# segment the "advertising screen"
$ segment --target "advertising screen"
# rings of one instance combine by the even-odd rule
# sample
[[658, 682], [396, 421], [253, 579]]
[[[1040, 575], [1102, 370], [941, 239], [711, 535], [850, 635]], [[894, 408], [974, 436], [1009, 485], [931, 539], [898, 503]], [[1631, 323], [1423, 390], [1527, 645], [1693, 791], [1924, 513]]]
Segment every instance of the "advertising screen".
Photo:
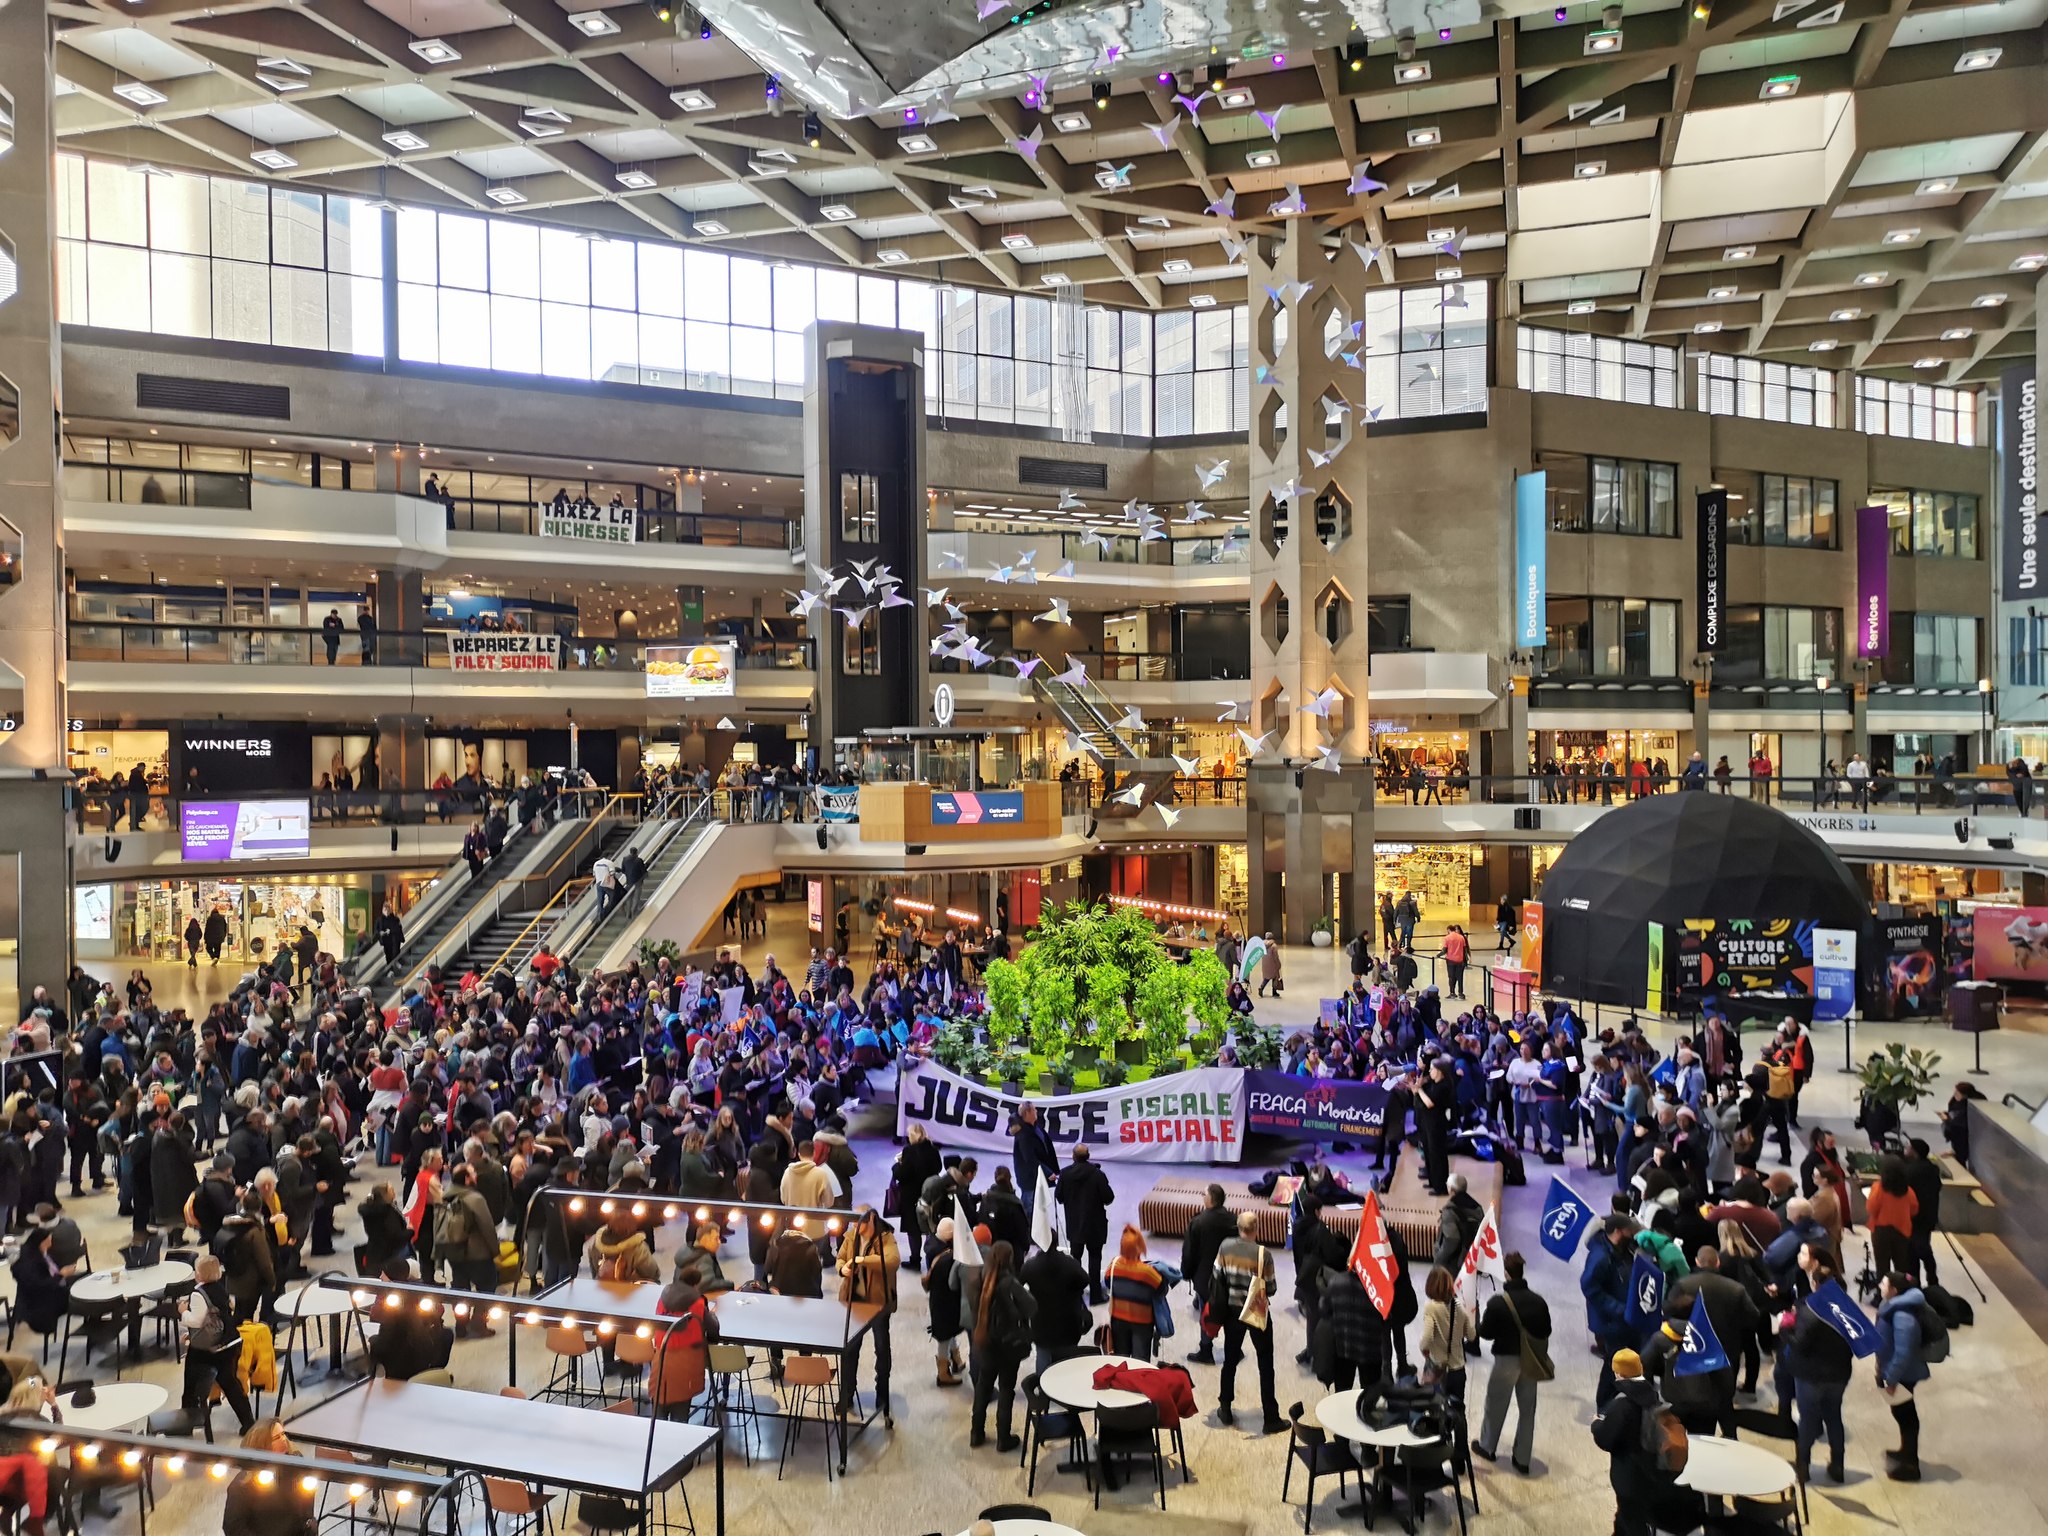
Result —
[[302, 799], [187, 801], [180, 806], [182, 858], [192, 861], [209, 861], [303, 857], [310, 852], [310, 801]]
[[74, 891], [74, 936], [84, 941], [103, 941], [112, 938], [111, 913], [113, 887], [109, 883], [78, 885]]
[[1973, 978], [1979, 980], [2048, 980], [2048, 908], [1987, 905], [1980, 904], [1974, 909], [1973, 934]]
[[933, 825], [1007, 825], [1021, 822], [1024, 814], [1024, 795], [1018, 791], [933, 791], [930, 816]]
[[734, 696], [736, 648], [732, 640], [717, 640], [686, 646], [651, 646], [646, 649], [645, 694], [651, 698], [693, 699]]

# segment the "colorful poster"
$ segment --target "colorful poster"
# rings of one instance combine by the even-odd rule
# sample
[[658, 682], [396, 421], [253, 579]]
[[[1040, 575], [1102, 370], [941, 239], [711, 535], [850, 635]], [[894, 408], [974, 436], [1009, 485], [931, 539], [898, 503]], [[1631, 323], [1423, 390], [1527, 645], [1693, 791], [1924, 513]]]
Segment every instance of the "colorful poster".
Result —
[[1384, 1123], [1389, 1092], [1380, 1084], [1327, 1078], [1307, 1078], [1279, 1072], [1251, 1071], [1244, 1073], [1245, 1127], [1247, 1132], [1282, 1135], [1299, 1138], [1356, 1140], [1378, 1135]]
[[1540, 902], [1529, 900], [1522, 903], [1520, 911], [1520, 931], [1521, 966], [1530, 976], [1532, 989], [1540, 990], [1543, 984], [1543, 911]]
[[1884, 964], [1886, 997], [1890, 1018], [1937, 1015], [1941, 1011], [1944, 988], [1940, 955], [1941, 940], [1939, 919], [1929, 915], [1882, 920], [1881, 932], [1885, 948]]
[[1013, 825], [1021, 823], [1024, 813], [1024, 794], [1020, 791], [944, 791], [934, 790], [931, 799], [931, 821], [934, 826]]
[[1857, 656], [1866, 658], [1887, 656], [1889, 652], [1889, 569], [1891, 537], [1889, 511], [1886, 506], [1864, 506], [1856, 511], [1857, 565], [1857, 608], [1856, 612]]
[[1987, 905], [1981, 904], [1974, 908], [1972, 927], [1974, 950], [1972, 972], [1975, 980], [2048, 980], [2048, 908]]
[[1517, 649], [1540, 651], [1546, 644], [1547, 616], [1547, 544], [1546, 473], [1541, 471], [1517, 476], [1514, 485], [1516, 587], [1514, 598]]
[[[1056, 1096], [1030, 1096], [1050, 1137], [1063, 1149], [1085, 1144], [1096, 1159], [1148, 1162], [1233, 1163], [1241, 1160], [1245, 1118], [1242, 1070], [1208, 1067], [1118, 1088]], [[905, 1135], [912, 1123], [922, 1123], [933, 1141], [950, 1150], [975, 1150], [1009, 1157], [1014, 1145], [1008, 1130], [1017, 1107], [1026, 1100], [954, 1073], [929, 1060], [920, 1060], [903, 1070], [898, 1091], [898, 1136]]]
[[1812, 937], [1814, 925], [1809, 921], [1784, 918], [1686, 919], [1683, 933], [1677, 936], [1675, 966], [1679, 988], [1694, 995], [1810, 997], [1813, 978]]
[[824, 927], [824, 890], [823, 881], [818, 879], [808, 879], [807, 884], [807, 910], [808, 926], [811, 931], [822, 934]]
[[193, 861], [207, 861], [304, 857], [310, 853], [310, 800], [303, 799], [187, 801], [180, 803], [182, 858]]
[[1665, 930], [1662, 923], [1651, 921], [1646, 924], [1647, 935], [1647, 970], [1645, 1004], [1648, 1008], [1661, 1010], [1665, 983]]
[[735, 690], [736, 644], [731, 639], [705, 641], [691, 646], [651, 646], [646, 649], [645, 691], [648, 698], [699, 699], [713, 697], [733, 697]]
[[447, 638], [451, 670], [501, 672], [555, 672], [560, 666], [560, 637], [552, 634], [506, 633], [448, 633]]
[[1831, 1021], [1845, 1019], [1856, 1005], [1857, 935], [1853, 930], [1816, 929], [1813, 934], [1813, 987], [1815, 1000], [1814, 1021]]

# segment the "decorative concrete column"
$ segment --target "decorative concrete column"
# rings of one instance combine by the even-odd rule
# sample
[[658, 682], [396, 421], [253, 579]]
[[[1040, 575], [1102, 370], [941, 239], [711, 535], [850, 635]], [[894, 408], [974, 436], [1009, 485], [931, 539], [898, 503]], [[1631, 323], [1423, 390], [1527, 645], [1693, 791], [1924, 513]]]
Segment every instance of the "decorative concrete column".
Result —
[[1308, 218], [1296, 218], [1280, 236], [1254, 239], [1249, 247], [1252, 364], [1249, 494], [1252, 511], [1252, 693], [1243, 729], [1262, 744], [1248, 765], [1250, 928], [1299, 944], [1337, 898], [1346, 931], [1363, 925], [1372, 909], [1372, 775], [1368, 718], [1366, 479], [1361, 330], [1365, 268], [1341, 235]]

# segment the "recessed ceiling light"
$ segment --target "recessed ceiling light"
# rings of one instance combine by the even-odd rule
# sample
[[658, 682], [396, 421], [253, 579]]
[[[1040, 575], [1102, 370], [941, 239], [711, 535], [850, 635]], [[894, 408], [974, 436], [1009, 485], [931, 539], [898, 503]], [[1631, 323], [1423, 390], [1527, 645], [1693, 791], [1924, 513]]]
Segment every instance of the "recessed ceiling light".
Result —
[[1462, 268], [1457, 265], [1443, 265], [1436, 268], [1434, 274], [1436, 280], [1440, 282], [1454, 282], [1462, 279]]
[[1430, 147], [1441, 143], [1441, 130], [1434, 126], [1409, 128], [1406, 133], [1406, 143], [1410, 148]]
[[521, 117], [518, 125], [520, 129], [534, 139], [548, 139], [565, 135], [565, 129], [558, 124], [545, 118], [535, 117]]
[[1947, 341], [1955, 341], [1966, 340], [1973, 336], [1974, 332], [1973, 327], [1959, 327], [1946, 328], [1940, 334], [1940, 339]]
[[838, 222], [852, 221], [856, 216], [855, 212], [851, 207], [843, 203], [822, 204], [819, 211], [826, 220]]
[[1821, 339], [1808, 343], [1808, 352], [1817, 353], [1829, 352], [1836, 349], [1839, 344], [1835, 339]]
[[1580, 161], [1574, 165], [1574, 179], [1590, 179], [1602, 176], [1606, 173], [1607, 165], [1605, 160]]
[[1573, 299], [1570, 304], [1565, 305], [1564, 312], [1569, 315], [1590, 315], [1593, 311], [1593, 301], [1589, 299]]
[[1219, 104], [1227, 110], [1240, 111], [1252, 107], [1255, 102], [1255, 97], [1250, 87], [1238, 86], [1223, 91], [1218, 97]]
[[1193, 308], [1210, 308], [1215, 306], [1217, 301], [1214, 295], [1203, 293], [1199, 293], [1189, 296], [1188, 305]]
[[699, 235], [710, 237], [721, 237], [730, 233], [729, 226], [720, 220], [705, 218], [697, 218], [692, 221], [693, 232]]
[[297, 160], [286, 151], [273, 147], [265, 147], [251, 153], [251, 160], [267, 169], [280, 170], [295, 168], [298, 164]]
[[1048, 271], [1040, 275], [1041, 285], [1053, 287], [1063, 287], [1069, 284], [1069, 278], [1063, 272], [1055, 271]]
[[1853, 322], [1861, 318], [1864, 311], [1857, 307], [1846, 307], [1833, 310], [1829, 316], [1829, 321], [1837, 323]]
[[1583, 53], [1589, 56], [1618, 51], [1622, 47], [1623, 35], [1619, 28], [1603, 28], [1589, 31], [1584, 37], [1582, 44]]
[[268, 56], [257, 59], [256, 69], [268, 72], [295, 75], [310, 79], [312, 72], [309, 67], [295, 60], [281, 56]]
[[1131, 167], [1127, 165], [1121, 169], [1107, 167], [1097, 170], [1094, 176], [1095, 185], [1104, 190], [1115, 190], [1129, 186], [1127, 180]]
[[1172, 258], [1165, 261], [1162, 265], [1162, 271], [1167, 274], [1178, 275], [1184, 275], [1193, 271], [1193, 262], [1185, 258]]
[[382, 141], [400, 152], [413, 152], [423, 150], [429, 147], [428, 141], [420, 134], [408, 128], [389, 130], [381, 135]]
[[1734, 286], [1723, 285], [1712, 287], [1708, 290], [1707, 297], [1713, 300], [1724, 300], [1736, 298], [1738, 290]]
[[1884, 284], [1888, 279], [1888, 270], [1873, 270], [1858, 274], [1855, 280], [1858, 285], [1865, 286], [1876, 286]]
[[1727, 261], [1744, 261], [1754, 258], [1757, 248], [1753, 245], [1738, 245], [1724, 248], [1723, 259]]
[[1796, 74], [1784, 74], [1768, 78], [1760, 88], [1760, 98], [1766, 100], [1786, 99], [1797, 94], [1800, 84], [1800, 76]]
[[922, 154], [934, 152], [937, 145], [930, 135], [920, 132], [899, 134], [898, 145], [904, 152], [912, 154]]
[[1276, 167], [1280, 161], [1280, 155], [1276, 149], [1267, 148], [1250, 151], [1245, 157], [1248, 168], [1260, 169]]
[[445, 40], [440, 38], [426, 38], [412, 41], [407, 47], [428, 64], [442, 64], [460, 61], [461, 53]]
[[494, 186], [486, 188], [484, 194], [490, 201], [501, 206], [512, 206], [526, 203], [528, 200], [523, 193], [510, 186]]
[[2010, 269], [2016, 271], [2035, 271], [2048, 264], [2048, 255], [2036, 252], [2030, 252], [2015, 259], [2011, 264]]
[[1960, 55], [1954, 67], [1954, 72], [1970, 72], [1988, 69], [1994, 66], [2002, 56], [2002, 47], [1993, 46], [1969, 49]]
[[310, 83], [308, 79], [295, 74], [259, 69], [255, 75], [256, 80], [279, 94], [286, 94], [307, 89]]
[[585, 35], [591, 37], [615, 35], [621, 31], [620, 25], [602, 9], [570, 13], [567, 18], [570, 24]]
[[1003, 234], [999, 239], [1004, 247], [1013, 250], [1031, 249], [1034, 243], [1029, 234], [1022, 231], [1012, 231]]
[[907, 252], [899, 248], [890, 247], [879, 249], [876, 254], [879, 262], [892, 265], [907, 263], [910, 258]]
[[141, 81], [123, 81], [112, 86], [112, 93], [136, 106], [145, 108], [164, 103], [169, 99], [166, 94]]
[[2007, 302], [2008, 296], [2005, 292], [1999, 291], [1980, 295], [1972, 301], [1972, 308], [1993, 308], [2001, 306]]
[[1916, 369], [1934, 369], [1944, 367], [1945, 359], [1930, 356], [1917, 359], [1913, 365]]
[[1395, 81], [1400, 84], [1412, 84], [1428, 81], [1432, 75], [1432, 66], [1429, 61], [1420, 59], [1398, 63], [1395, 72]]
[[650, 190], [656, 185], [654, 176], [642, 169], [631, 169], [615, 173], [615, 180], [620, 186], [634, 190]]
[[1902, 245], [1911, 243], [1920, 236], [1919, 226], [1898, 228], [1887, 231], [1884, 235], [1882, 243], [1890, 245]]
[[1703, 321], [1695, 324], [1693, 328], [1694, 334], [1713, 334], [1722, 331], [1722, 323], [1718, 321]]
[[715, 98], [700, 88], [692, 88], [675, 90], [670, 93], [670, 100], [681, 109], [690, 112], [700, 112], [715, 109]]
[[1077, 111], [1065, 111], [1054, 115], [1053, 120], [1054, 126], [1064, 132], [1077, 132], [1086, 131], [1091, 125], [1091, 120], [1085, 112]]
[[1958, 178], [1951, 176], [1930, 178], [1922, 181], [1916, 186], [1916, 195], [1928, 196], [1945, 194], [1954, 190], [1958, 184]]

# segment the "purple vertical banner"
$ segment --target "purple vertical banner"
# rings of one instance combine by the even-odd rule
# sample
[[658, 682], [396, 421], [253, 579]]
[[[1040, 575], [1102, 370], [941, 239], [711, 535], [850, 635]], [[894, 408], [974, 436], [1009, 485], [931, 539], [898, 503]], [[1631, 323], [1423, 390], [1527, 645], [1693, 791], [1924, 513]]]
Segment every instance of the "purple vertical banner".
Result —
[[1866, 658], [1887, 656], [1889, 652], [1889, 565], [1891, 538], [1889, 508], [1880, 505], [1860, 507], [1856, 513], [1857, 565], [1856, 655]]

